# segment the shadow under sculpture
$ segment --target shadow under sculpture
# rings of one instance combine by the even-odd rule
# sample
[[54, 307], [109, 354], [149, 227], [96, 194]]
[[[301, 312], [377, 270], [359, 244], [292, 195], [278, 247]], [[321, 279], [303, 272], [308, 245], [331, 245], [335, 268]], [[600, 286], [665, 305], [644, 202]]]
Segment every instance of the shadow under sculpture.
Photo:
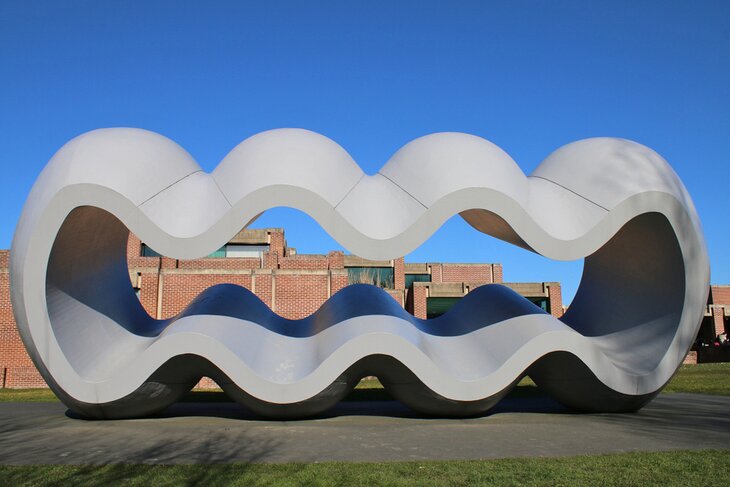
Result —
[[[152, 414], [178, 400], [204, 376], [212, 377], [232, 398], [263, 416], [286, 418], [320, 414], [341, 400], [364, 375], [377, 375], [395, 398], [421, 413], [449, 416], [477, 415], [493, 407], [525, 374], [565, 406], [588, 411], [633, 411], [643, 406], [663, 388], [681, 363], [696, 334], [708, 295], [709, 263], [698, 216], [684, 187], [668, 164], [651, 149], [624, 139], [594, 138], [568, 144], [552, 154], [528, 177], [505, 152], [482, 138], [460, 133], [437, 133], [417, 139], [400, 149], [376, 175], [366, 175], [340, 146], [322, 135], [299, 129], [278, 129], [254, 135], [232, 150], [212, 173], [205, 173], [181, 147], [161, 135], [139, 129], [115, 128], [91, 131], [68, 142], [52, 158], [33, 187], [17, 227], [11, 251], [11, 295], [16, 319], [25, 347], [47, 383], [70, 409], [90, 418], [122, 418]], [[366, 258], [384, 260], [408, 254], [457, 212], [477, 230], [556, 260], [586, 259], [577, 296], [560, 320], [542, 311], [503, 285], [486, 285], [471, 292], [444, 316], [429, 320], [415, 319], [381, 289], [365, 285], [350, 286], [335, 294], [312, 316], [294, 321], [279, 317], [247, 289], [232, 285], [213, 286], [199, 295], [180, 315], [159, 321], [146, 314], [131, 287], [125, 255], [129, 230], [162, 254], [181, 260], [209, 255], [266, 209], [288, 205], [309, 214], [349, 251]]]

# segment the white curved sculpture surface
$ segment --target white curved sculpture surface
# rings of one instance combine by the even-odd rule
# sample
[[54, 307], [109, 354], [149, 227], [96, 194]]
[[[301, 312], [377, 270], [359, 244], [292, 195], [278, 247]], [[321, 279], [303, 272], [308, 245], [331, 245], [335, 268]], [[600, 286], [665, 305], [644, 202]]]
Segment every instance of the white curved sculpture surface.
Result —
[[[73, 139], [58, 151], [36, 181], [18, 224], [11, 251], [11, 295], [17, 323], [28, 352], [48, 384], [69, 408], [89, 417], [131, 417], [155, 412], [183, 396], [203, 375], [211, 377], [233, 398], [263, 415], [278, 417], [306, 416], [326, 410], [346, 395], [363, 375], [377, 375], [395, 398], [424, 413], [459, 416], [478, 414], [490, 409], [526, 373], [554, 398], [573, 408], [598, 411], [637, 410], [657, 394], [673, 375], [694, 340], [707, 299], [710, 266], [699, 220], [687, 191], [669, 165], [652, 150], [631, 141], [609, 138], [586, 139], [565, 146], [550, 155], [528, 178], [504, 151], [482, 138], [459, 133], [432, 134], [405, 145], [376, 175], [366, 175], [341, 147], [326, 137], [300, 129], [271, 130], [251, 137], [232, 150], [212, 173], [204, 173], [187, 152], [164, 136], [138, 129], [99, 129]], [[585, 259], [584, 272], [576, 297], [564, 317], [556, 320], [504, 286], [490, 285], [473, 290], [448, 313], [431, 321], [413, 318], [380, 289], [363, 285], [351, 286], [334, 295], [312, 316], [295, 322], [279, 317], [249, 291], [233, 285], [214, 286], [201, 294], [183, 313], [169, 320], [155, 320], [144, 312], [130, 285], [126, 259], [127, 236], [130, 230], [163, 255], [182, 259], [199, 258], [216, 250], [264, 210], [279, 206], [294, 207], [310, 215], [349, 251], [370, 259], [394, 259], [415, 249], [456, 212], [478, 230], [556, 260]]]

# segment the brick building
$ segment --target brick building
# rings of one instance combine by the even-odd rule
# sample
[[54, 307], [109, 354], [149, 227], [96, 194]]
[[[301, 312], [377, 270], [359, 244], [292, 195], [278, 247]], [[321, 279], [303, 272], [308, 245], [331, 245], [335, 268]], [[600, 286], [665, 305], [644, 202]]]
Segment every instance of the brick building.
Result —
[[[500, 283], [508, 286], [558, 318], [563, 312], [560, 284], [556, 282], [534, 283], [503, 283], [502, 264], [405, 263], [403, 258], [386, 261], [372, 261], [339, 252], [330, 252], [325, 255], [301, 255], [287, 245], [283, 229], [243, 229], [223, 247], [206, 258], [191, 260], [178, 260], [160, 256], [136, 237], [130, 234], [127, 253], [131, 284], [147, 312], [157, 319], [169, 318], [183, 310], [193, 298], [212, 285], [223, 283], [233, 283], [249, 289], [278, 314], [289, 319], [303, 318], [314, 312], [332, 295], [349, 284], [370, 283], [382, 288], [407, 310], [419, 318], [431, 318], [444, 313], [459, 299], [478, 286], [491, 283]], [[8, 251], [0, 251], [0, 387], [46, 387], [25, 351], [16, 329], [9, 296]], [[200, 386], [212, 386], [212, 382], [204, 378]]]
[[723, 333], [730, 333], [730, 285], [711, 285], [708, 303], [703, 321], [698, 334], [698, 340], [707, 343], [711, 343], [718, 336]]
[[685, 360], [685, 363], [730, 362], [730, 341], [720, 345], [719, 337], [723, 334], [730, 335], [730, 285], [711, 285], [709, 291], [708, 302], [695, 344]]

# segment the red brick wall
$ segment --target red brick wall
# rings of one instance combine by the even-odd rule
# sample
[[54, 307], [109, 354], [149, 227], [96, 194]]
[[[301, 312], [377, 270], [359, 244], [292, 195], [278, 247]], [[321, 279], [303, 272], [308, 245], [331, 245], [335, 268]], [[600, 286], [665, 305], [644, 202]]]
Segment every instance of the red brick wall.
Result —
[[329, 265], [329, 269], [344, 269], [344, 253], [340, 251], [332, 251], [327, 254]]
[[254, 287], [254, 279], [255, 281], [255, 293], [270, 309], [272, 306], [272, 274], [257, 273], [252, 276], [252, 287]]
[[712, 304], [730, 306], [730, 286], [711, 286], [711, 294]]
[[197, 389], [215, 389], [219, 388], [219, 385], [212, 379], [207, 377], [203, 377], [196, 385], [194, 388]]
[[500, 283], [504, 282], [503, 279], [503, 272], [502, 265], [500, 264], [492, 264], [492, 268], [493, 280], [494, 283]]
[[270, 245], [269, 250], [271, 253], [275, 253], [281, 256], [285, 256], [285, 248], [286, 244], [283, 232], [279, 231], [269, 231], [270, 241]]
[[161, 318], [164, 319], [174, 316], [180, 312], [197, 296], [206, 289], [214, 285], [219, 284], [232, 283], [246, 288], [251, 289], [251, 274], [196, 274], [162, 273], [162, 313]]
[[8, 259], [8, 251], [0, 251], [0, 285], [0, 373], [3, 377], [0, 377], [6, 385], [12, 381], [12, 371], [20, 367], [32, 367], [32, 362], [26, 353], [15, 325], [10, 299], [10, 293], [8, 267], [7, 263]]
[[141, 240], [133, 234], [130, 234], [127, 247], [127, 259], [129, 267], [142, 268], [154, 268], [158, 269], [160, 266], [160, 257], [141, 257]]
[[427, 319], [427, 286], [418, 286], [414, 285], [412, 293], [413, 297], [413, 314], [416, 318]]
[[296, 255], [289, 257], [284, 257], [279, 259], [279, 269], [312, 270], [327, 270], [329, 267], [329, 261], [326, 255]]
[[716, 305], [710, 309], [712, 309], [712, 314], [715, 332], [716, 336], [721, 334], [725, 332], [724, 319], [724, 314], [723, 307]]
[[404, 296], [404, 290], [400, 289], [387, 289], [386, 291], [401, 307], [405, 307]]
[[46, 387], [45, 383], [35, 368], [23, 345], [16, 327], [11, 304], [8, 267], [9, 255], [8, 250], [1, 250], [0, 255], [0, 387], [24, 387], [28, 388], [35, 387]]
[[177, 265], [172, 267], [173, 268], [196, 270], [202, 269], [233, 270], [238, 270], [257, 269], [261, 267], [261, 259], [254, 257], [247, 257], [243, 258], [207, 258], [191, 260], [181, 260], [177, 261]]
[[321, 306], [327, 300], [327, 274], [314, 274], [286, 275], [278, 274], [275, 278], [275, 304], [274, 309], [277, 314], [289, 319], [300, 319], [309, 316]]
[[157, 311], [159, 272], [142, 272], [140, 278], [140, 288], [138, 292], [140, 301], [143, 307], [149, 315], [155, 318], [157, 317]]
[[713, 305], [712, 310], [712, 317], [716, 336], [727, 331], [725, 324], [725, 319], [724, 315], [726, 310], [730, 308], [730, 286], [726, 285], [721, 286], [711, 286], [710, 293], [710, 300]]
[[131, 258], [140, 257], [141, 251], [141, 240], [134, 234], [130, 233], [128, 240], [127, 247], [127, 258], [129, 262]]
[[404, 257], [393, 260], [394, 274], [394, 289], [401, 290], [405, 288], [405, 280]]
[[331, 295], [333, 295], [348, 285], [348, 276], [345, 270], [339, 273], [335, 272], [331, 272]]
[[4, 387], [9, 388], [47, 388], [47, 384], [34, 366], [30, 365], [31, 366], [18, 366], [10, 367], [5, 370], [5, 383]]
[[18, 366], [5, 369], [5, 378], [4, 387], [9, 388], [47, 388], [48, 386], [40, 374], [35, 367], [31, 365], [32, 366]]
[[442, 283], [442, 265], [440, 264], [430, 264], [431, 272], [431, 282], [436, 283]]
[[688, 365], [696, 365], [697, 363], [697, 352], [695, 351], [689, 351], [687, 355], [685, 357], [683, 361], [683, 364]]
[[492, 268], [491, 264], [477, 265], [442, 264], [442, 282], [446, 283], [461, 282], [476, 282], [493, 283]]
[[278, 252], [265, 252], [263, 255], [263, 267], [269, 269], [274, 269], [278, 268], [279, 256]]
[[559, 318], [563, 316], [562, 296], [561, 287], [559, 283], [551, 283], [548, 287], [548, 294], [550, 306], [550, 312], [552, 316]]

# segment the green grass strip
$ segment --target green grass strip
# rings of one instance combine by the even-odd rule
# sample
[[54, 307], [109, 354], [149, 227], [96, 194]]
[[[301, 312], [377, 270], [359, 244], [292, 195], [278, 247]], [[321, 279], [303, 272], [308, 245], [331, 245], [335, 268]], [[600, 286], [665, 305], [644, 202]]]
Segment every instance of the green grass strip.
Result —
[[[699, 393], [704, 394], [715, 395], [730, 396], [730, 363], [708, 363], [710, 364], [682, 365], [666, 387], [663, 392]], [[730, 484], [730, 477], [727, 483]]]
[[704, 451], [642, 452], [589, 456], [462, 461], [369, 463], [255, 464], [173, 465], [118, 465], [84, 466], [51, 465], [29, 466], [0, 466], [0, 478], [6, 485], [23, 486], [40, 485], [55, 486], [78, 485], [173, 486], [186, 485], [283, 486], [351, 486], [368, 485], [407, 486], [495, 485], [516, 486], [684, 486], [689, 485], [728, 486], [727, 470], [720, 467], [726, 464], [730, 450], [703, 450]]

